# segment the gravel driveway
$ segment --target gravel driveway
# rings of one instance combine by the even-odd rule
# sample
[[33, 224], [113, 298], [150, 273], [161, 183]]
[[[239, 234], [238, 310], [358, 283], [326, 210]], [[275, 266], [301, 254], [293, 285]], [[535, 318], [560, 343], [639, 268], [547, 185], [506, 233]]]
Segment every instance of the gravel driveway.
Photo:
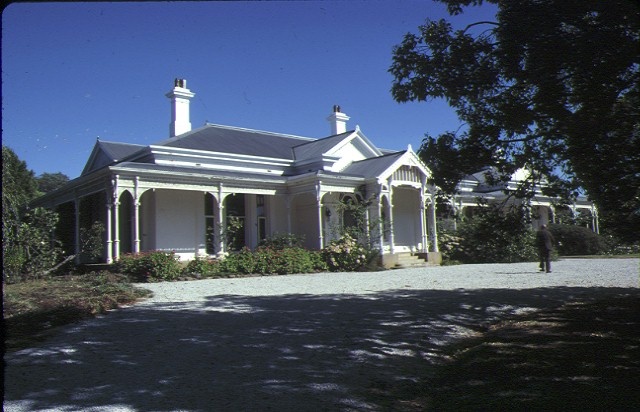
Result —
[[536, 263], [468, 265], [411, 269], [366, 273], [333, 273], [193, 281], [141, 285], [154, 291], [154, 298], [63, 329], [41, 346], [5, 355], [5, 411], [375, 411], [402, 409], [384, 394], [394, 393], [428, 375], [431, 366], [440, 361], [443, 347], [457, 338], [470, 336], [494, 321], [516, 314], [557, 306], [568, 300], [590, 300], [610, 295], [639, 294], [640, 259], [568, 259], [554, 262], [552, 274], [538, 273]]

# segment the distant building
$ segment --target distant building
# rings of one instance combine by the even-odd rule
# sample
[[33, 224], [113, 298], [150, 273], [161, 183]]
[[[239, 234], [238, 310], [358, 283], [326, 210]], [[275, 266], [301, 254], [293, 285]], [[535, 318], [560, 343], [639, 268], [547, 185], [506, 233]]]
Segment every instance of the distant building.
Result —
[[[456, 194], [452, 195], [450, 202], [444, 210], [438, 210], [438, 220], [447, 229], [455, 229], [458, 221], [471, 217], [480, 208], [479, 201], [490, 203], [507, 202], [518, 202], [516, 198], [507, 198], [507, 194], [515, 191], [518, 185], [527, 178], [527, 171], [521, 169], [514, 173], [508, 182], [496, 185], [489, 183], [488, 175], [492, 174], [493, 170], [489, 167], [479, 172], [466, 176], [458, 185]], [[595, 232], [599, 233], [598, 211], [593, 203], [584, 197], [579, 197], [572, 205], [561, 205], [559, 199], [543, 195], [539, 185], [534, 190], [534, 195], [528, 203], [533, 230], [539, 228], [542, 224], [557, 223], [570, 223], [579, 222], [590, 228]]]
[[192, 130], [189, 115], [189, 103], [194, 94], [187, 88], [185, 79], [176, 79], [174, 87], [167, 95], [171, 102], [170, 138], [147, 146], [125, 143], [97, 141], [81, 175], [63, 187], [38, 199], [36, 204], [58, 210], [62, 223], [58, 237], [69, 248], [79, 251], [80, 228], [89, 228], [95, 220], [104, 223], [104, 261], [110, 263], [123, 254], [155, 250], [174, 251], [184, 260], [210, 255], [222, 256], [229, 251], [225, 232], [231, 218], [242, 225], [236, 246], [256, 247], [260, 241], [275, 234], [290, 233], [304, 237], [306, 248], [323, 249], [336, 235], [335, 227], [349, 225], [352, 217], [339, 205], [351, 202], [365, 202], [367, 223], [366, 240], [380, 250], [386, 266], [392, 266], [406, 254], [417, 254], [438, 263], [436, 215], [431, 173], [410, 147], [402, 151], [383, 150], [375, 146], [358, 127], [347, 130], [348, 116], [335, 105], [329, 117], [330, 135], [321, 139], [212, 124]]

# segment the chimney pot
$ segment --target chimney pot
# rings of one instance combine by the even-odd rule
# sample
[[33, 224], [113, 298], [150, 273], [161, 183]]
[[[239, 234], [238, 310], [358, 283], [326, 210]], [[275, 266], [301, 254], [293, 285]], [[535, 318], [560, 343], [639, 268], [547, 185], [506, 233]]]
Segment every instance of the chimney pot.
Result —
[[341, 112], [341, 109], [339, 105], [333, 105], [333, 113], [326, 119], [329, 121], [332, 135], [342, 134], [346, 132], [346, 122], [351, 118], [345, 114]]

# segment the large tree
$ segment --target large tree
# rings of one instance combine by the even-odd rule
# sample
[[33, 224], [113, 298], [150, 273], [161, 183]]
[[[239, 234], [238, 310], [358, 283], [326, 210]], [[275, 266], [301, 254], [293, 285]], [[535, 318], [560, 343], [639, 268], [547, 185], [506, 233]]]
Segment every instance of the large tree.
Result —
[[69, 177], [61, 172], [53, 173], [47, 173], [45, 172], [38, 176], [36, 179], [38, 186], [39, 191], [46, 194], [63, 186], [69, 182]]
[[[439, 0], [447, 5], [451, 15], [460, 14], [468, 7], [491, 3], [498, 5], [495, 21], [479, 21], [457, 30], [446, 20], [426, 21], [417, 34], [409, 33], [394, 50], [390, 71], [394, 77], [392, 96], [399, 102], [444, 98], [456, 111], [464, 127], [435, 137], [427, 135], [420, 150], [421, 157], [433, 168], [437, 184], [451, 193], [462, 176], [488, 166], [498, 171], [499, 178], [506, 179], [518, 168], [525, 167], [534, 172], [528, 184], [537, 184], [544, 178], [548, 179], [547, 194], [571, 196], [581, 187], [598, 206], [601, 218], [627, 240], [638, 240], [640, 231], [640, 7], [636, 1], [564, 0]], [[527, 186], [521, 195], [532, 194]]]

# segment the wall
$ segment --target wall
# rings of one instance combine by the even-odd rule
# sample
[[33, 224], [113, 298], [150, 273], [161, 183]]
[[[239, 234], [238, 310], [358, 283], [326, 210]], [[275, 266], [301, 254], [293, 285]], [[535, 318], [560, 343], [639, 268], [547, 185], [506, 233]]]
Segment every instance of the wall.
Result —
[[155, 250], [175, 251], [184, 261], [193, 258], [195, 253], [204, 254], [205, 250], [204, 240], [205, 234], [204, 211], [204, 194], [200, 192], [173, 190], [155, 190]]

